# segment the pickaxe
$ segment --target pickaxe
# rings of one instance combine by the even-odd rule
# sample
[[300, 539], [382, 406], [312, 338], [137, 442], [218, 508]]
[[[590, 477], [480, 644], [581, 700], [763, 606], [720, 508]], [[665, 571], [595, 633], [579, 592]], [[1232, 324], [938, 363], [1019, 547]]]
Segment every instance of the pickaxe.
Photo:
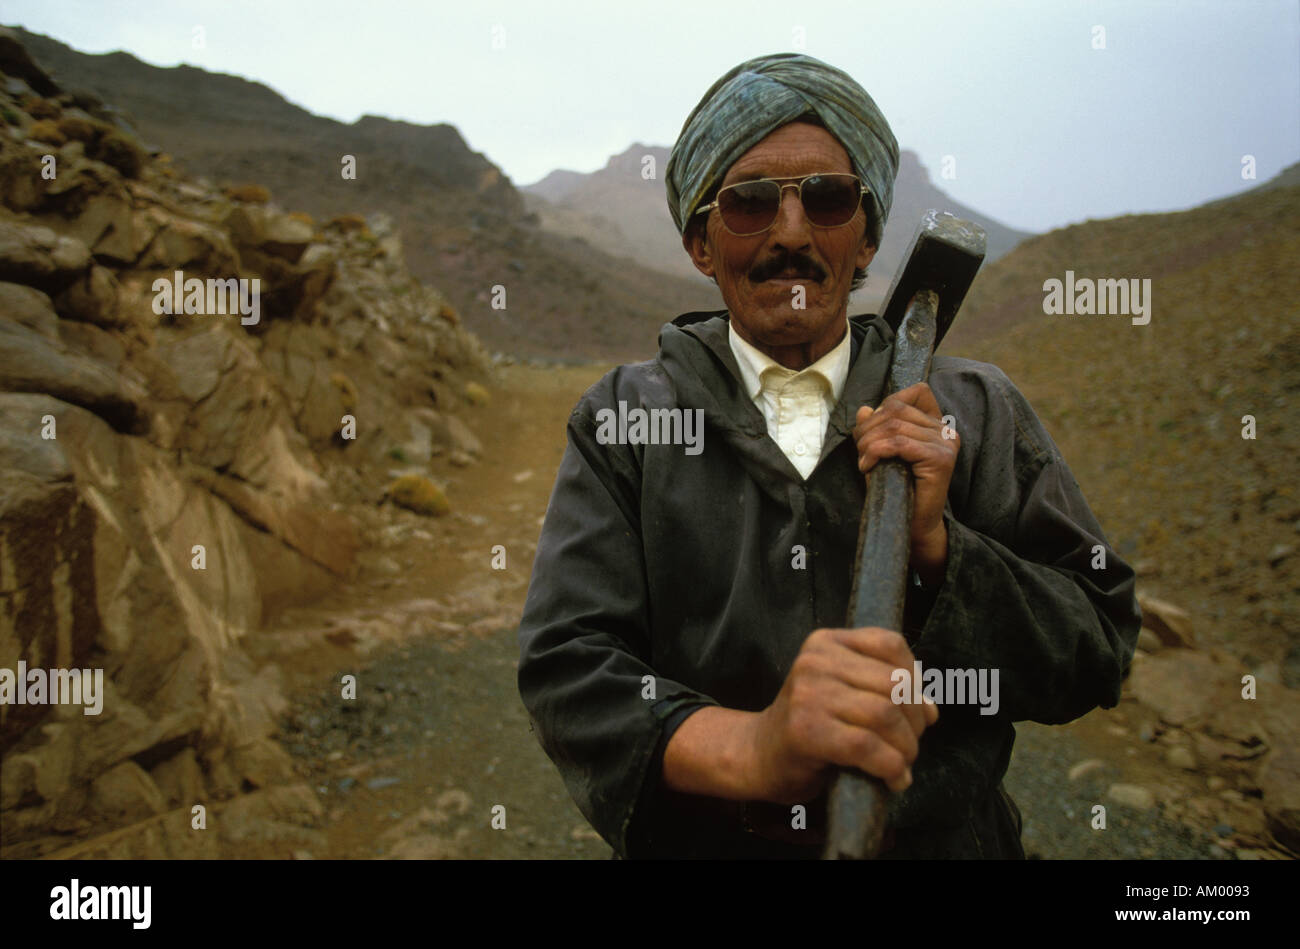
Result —
[[[977, 224], [932, 209], [923, 216], [901, 269], [895, 276], [882, 313], [895, 332], [895, 345], [889, 373], [886, 396], [927, 379], [933, 351], [948, 329], [983, 260], [986, 248], [986, 234]], [[879, 461], [868, 476], [847, 623], [852, 628], [872, 626], [902, 631], [913, 506], [913, 480], [908, 463], [896, 458]], [[843, 769], [835, 777], [828, 800], [828, 830], [824, 859], [872, 859], [879, 853], [885, 826], [887, 790], [883, 782], [858, 770]]]

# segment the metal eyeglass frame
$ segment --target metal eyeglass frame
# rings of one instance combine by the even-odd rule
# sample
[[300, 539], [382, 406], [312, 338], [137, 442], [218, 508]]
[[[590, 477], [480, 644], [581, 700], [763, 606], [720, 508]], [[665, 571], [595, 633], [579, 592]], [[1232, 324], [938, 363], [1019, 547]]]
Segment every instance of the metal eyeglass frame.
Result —
[[772, 227], [779, 217], [785, 190], [791, 187], [795, 188], [802, 206], [802, 189], [807, 180], [814, 177], [851, 177], [857, 181], [859, 188], [856, 205], [853, 215], [842, 224], [834, 225], [821, 225], [814, 222], [809, 218], [809, 225], [823, 229], [832, 229], [844, 226], [852, 222], [856, 216], [864, 195], [870, 194], [870, 190], [863, 184], [859, 176], [851, 173], [823, 172], [796, 177], [752, 179], [735, 183], [720, 189], [712, 202], [697, 209], [692, 216], [709, 212], [715, 208], [719, 208], [719, 197], [723, 192], [742, 185], [753, 184], [757, 182], [772, 181], [780, 186], [777, 208], [771, 222], [763, 228], [752, 232], [738, 233], [730, 228], [722, 216], [721, 223], [728, 233], [738, 237], [753, 236], [764, 232]]

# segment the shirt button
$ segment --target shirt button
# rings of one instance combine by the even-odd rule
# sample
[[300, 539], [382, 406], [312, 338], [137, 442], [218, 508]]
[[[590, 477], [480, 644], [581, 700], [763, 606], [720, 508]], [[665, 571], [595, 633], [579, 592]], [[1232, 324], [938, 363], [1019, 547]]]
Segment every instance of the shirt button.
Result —
[[801, 456], [806, 455], [807, 449], [804, 443], [798, 443], [795, 448], [796, 454]]

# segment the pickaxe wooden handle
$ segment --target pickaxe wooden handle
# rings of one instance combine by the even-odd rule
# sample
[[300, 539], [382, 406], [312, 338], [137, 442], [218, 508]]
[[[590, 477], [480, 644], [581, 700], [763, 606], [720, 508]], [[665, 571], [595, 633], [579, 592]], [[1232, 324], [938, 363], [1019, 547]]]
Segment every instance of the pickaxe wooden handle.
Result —
[[[924, 216], [902, 269], [896, 277], [883, 313], [897, 332], [886, 392], [890, 394], [927, 379], [933, 352], [952, 320], [985, 254], [985, 235], [977, 225], [932, 210]], [[914, 496], [910, 466], [900, 459], [886, 459], [876, 464], [868, 478], [847, 620], [851, 628], [873, 626], [902, 631]], [[888, 792], [883, 782], [858, 770], [841, 770], [834, 779], [828, 800], [828, 830], [824, 859], [871, 859], [878, 855], [884, 833]]]
[[[851, 628], [871, 626], [902, 630], [914, 495], [910, 465], [899, 459], [884, 459], [873, 468], [868, 478], [865, 506], [860, 528], [855, 571], [847, 622]], [[887, 791], [882, 781], [858, 770], [843, 771], [833, 783], [828, 803], [829, 813], [826, 859], [870, 859], [878, 855], [884, 831]], [[889, 394], [926, 379], [935, 342], [938, 295], [932, 290], [919, 291], [909, 306], [896, 341], [888, 388]]]

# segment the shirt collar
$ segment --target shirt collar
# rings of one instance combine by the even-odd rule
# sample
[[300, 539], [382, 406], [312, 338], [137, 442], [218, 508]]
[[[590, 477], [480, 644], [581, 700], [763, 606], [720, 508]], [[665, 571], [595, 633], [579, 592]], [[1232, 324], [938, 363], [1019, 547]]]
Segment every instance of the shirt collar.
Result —
[[[781, 376], [788, 377], [795, 374], [740, 337], [728, 319], [728, 340], [739, 369], [746, 392], [752, 400], [762, 392], [764, 372], [770, 369], [778, 369]], [[839, 401], [848, 373], [851, 354], [851, 333], [846, 325], [844, 336], [836, 346], [815, 363], [798, 373], [820, 377], [830, 390], [834, 401]]]

